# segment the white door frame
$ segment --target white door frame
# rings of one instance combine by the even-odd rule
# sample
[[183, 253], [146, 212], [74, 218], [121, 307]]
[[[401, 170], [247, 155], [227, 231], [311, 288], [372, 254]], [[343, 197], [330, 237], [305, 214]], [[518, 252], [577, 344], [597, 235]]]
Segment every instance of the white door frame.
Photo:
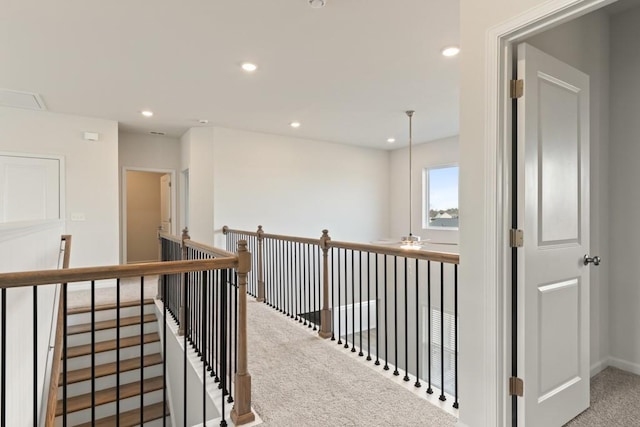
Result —
[[494, 390], [487, 390], [487, 407], [486, 420], [496, 419], [494, 425], [511, 426], [511, 406], [507, 386], [510, 375], [511, 345], [510, 333], [511, 313], [511, 251], [509, 247], [507, 230], [511, 229], [511, 187], [510, 183], [511, 165], [511, 102], [508, 98], [508, 83], [512, 75], [513, 45], [526, 38], [613, 3], [618, 0], [551, 0], [490, 29], [485, 39], [486, 75], [486, 118], [487, 123], [485, 168], [488, 200], [485, 225], [486, 249], [484, 274], [488, 297], [484, 306], [485, 317], [493, 329], [492, 336], [487, 337], [487, 360], [498, 360], [494, 372], [487, 372], [487, 385]]
[[127, 258], [127, 174], [128, 171], [133, 171], [171, 174], [171, 219], [171, 234], [177, 234], [176, 216], [176, 174], [175, 170], [169, 169], [142, 168], [138, 167], [128, 167], [126, 166], [122, 168], [121, 184], [121, 236], [121, 264], [126, 264]]

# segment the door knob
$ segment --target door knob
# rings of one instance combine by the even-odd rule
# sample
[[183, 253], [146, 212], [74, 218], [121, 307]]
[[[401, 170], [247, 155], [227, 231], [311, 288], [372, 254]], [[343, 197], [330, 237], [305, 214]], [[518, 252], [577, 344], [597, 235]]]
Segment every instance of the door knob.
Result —
[[583, 261], [584, 265], [588, 265], [588, 264], [592, 263], [596, 266], [600, 265], [601, 261], [601, 259], [599, 256], [589, 257], [588, 255], [584, 255]]

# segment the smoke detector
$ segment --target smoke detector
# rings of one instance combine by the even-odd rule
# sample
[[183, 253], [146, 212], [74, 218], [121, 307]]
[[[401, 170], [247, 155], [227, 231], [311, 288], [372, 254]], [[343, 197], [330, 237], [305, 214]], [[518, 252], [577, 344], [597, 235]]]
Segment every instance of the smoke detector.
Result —
[[309, 1], [309, 5], [313, 8], [321, 8], [325, 6], [326, 4], [326, 0], [307, 0]]

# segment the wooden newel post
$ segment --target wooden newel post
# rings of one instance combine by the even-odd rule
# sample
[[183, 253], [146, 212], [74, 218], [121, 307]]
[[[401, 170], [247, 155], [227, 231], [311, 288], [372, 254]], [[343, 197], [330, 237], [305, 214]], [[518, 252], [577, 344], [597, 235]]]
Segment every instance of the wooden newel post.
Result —
[[329, 242], [331, 239], [328, 234], [328, 230], [325, 229], [320, 239], [320, 246], [323, 252], [323, 304], [321, 312], [321, 322], [320, 329], [318, 332], [319, 336], [326, 339], [332, 337], [332, 320], [331, 309], [329, 305], [329, 275], [328, 260]]
[[235, 387], [234, 406], [231, 412], [231, 419], [235, 425], [245, 424], [254, 421], [255, 416], [251, 410], [251, 376], [248, 371], [247, 327], [247, 275], [251, 268], [251, 255], [247, 248], [247, 244], [246, 240], [239, 240], [237, 254], [238, 258], [238, 266], [237, 270], [238, 280], [238, 326], [237, 359], [237, 372], [235, 376]]
[[[163, 258], [162, 242], [162, 238], [161, 234], [162, 230], [162, 226], [160, 225], [157, 230], [158, 246], [158, 261], [160, 262], [165, 261]], [[161, 275], [158, 280], [157, 293], [155, 299], [160, 300], [162, 299], [164, 283], [164, 277], [165, 276]]]
[[258, 284], [257, 295], [257, 302], [265, 302], [265, 288], [263, 268], [263, 236], [264, 232], [262, 226], [259, 224], [257, 232], [257, 258], [258, 262], [257, 269]]
[[[181, 297], [179, 309], [179, 322], [178, 335], [182, 337], [185, 333], [185, 323], [186, 319], [185, 314], [185, 309], [187, 282], [188, 275], [185, 273], [181, 274], [180, 287], [180, 293]], [[188, 233], [188, 228], [185, 227], [183, 230], [181, 238], [182, 238], [181, 249], [181, 260], [187, 260], [188, 256], [188, 250], [186, 246], [186, 240], [190, 240], [190, 237]]]

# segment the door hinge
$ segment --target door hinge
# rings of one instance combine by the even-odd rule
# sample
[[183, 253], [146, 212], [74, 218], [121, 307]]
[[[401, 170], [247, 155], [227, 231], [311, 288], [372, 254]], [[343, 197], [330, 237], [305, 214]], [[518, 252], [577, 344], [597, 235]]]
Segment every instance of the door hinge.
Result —
[[510, 82], [509, 95], [511, 99], [515, 99], [519, 98], [523, 96], [524, 88], [524, 81], [520, 79], [521, 80], [510, 80]]
[[172, 187], [172, 183], [170, 181], [168, 184], [169, 187]]
[[510, 229], [509, 232], [509, 239], [510, 247], [515, 248], [523, 247], [524, 239], [524, 235], [523, 230], [515, 229]]
[[522, 397], [524, 392], [524, 383], [522, 379], [517, 377], [510, 377], [509, 380], [509, 395], [514, 396]]

